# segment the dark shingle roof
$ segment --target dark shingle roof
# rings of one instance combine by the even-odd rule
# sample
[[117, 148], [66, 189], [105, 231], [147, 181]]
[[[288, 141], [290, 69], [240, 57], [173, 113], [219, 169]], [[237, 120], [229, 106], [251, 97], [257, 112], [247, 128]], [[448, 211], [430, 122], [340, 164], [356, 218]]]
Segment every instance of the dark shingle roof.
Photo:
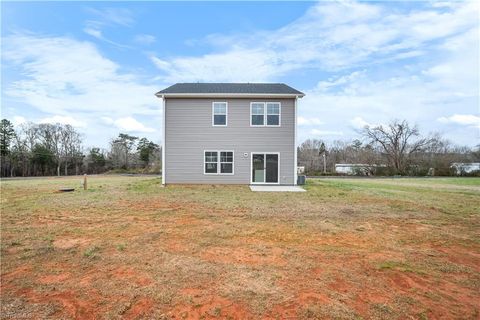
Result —
[[158, 92], [157, 95], [168, 94], [275, 94], [296, 95], [303, 96], [303, 93], [283, 83], [178, 83]]

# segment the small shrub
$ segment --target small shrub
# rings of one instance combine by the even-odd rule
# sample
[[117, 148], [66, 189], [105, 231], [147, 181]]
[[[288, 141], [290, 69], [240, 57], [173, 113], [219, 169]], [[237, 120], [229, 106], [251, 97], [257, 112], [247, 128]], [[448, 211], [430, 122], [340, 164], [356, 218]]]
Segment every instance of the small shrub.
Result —
[[97, 253], [99, 252], [99, 247], [95, 246], [93, 246], [88, 248], [87, 248], [84, 253], [84, 257], [91, 258], [93, 258], [97, 257]]
[[387, 269], [395, 270], [403, 272], [410, 272], [420, 274], [424, 274], [425, 272], [419, 268], [418, 268], [407, 263], [394, 261], [386, 261], [379, 264], [378, 268], [382, 270], [389, 270]]

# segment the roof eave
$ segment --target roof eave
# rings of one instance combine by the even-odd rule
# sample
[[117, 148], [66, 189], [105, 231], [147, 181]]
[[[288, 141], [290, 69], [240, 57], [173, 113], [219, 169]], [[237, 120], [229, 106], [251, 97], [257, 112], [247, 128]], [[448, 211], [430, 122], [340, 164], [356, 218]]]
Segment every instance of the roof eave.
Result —
[[251, 97], [255, 98], [259, 98], [263, 97], [267, 98], [271, 97], [280, 98], [301, 98], [306, 95], [302, 93], [295, 94], [297, 93], [286, 94], [274, 93], [257, 93], [259, 94], [253, 93], [163, 93], [159, 92], [154, 95], [160, 98], [196, 98], [194, 97], [206, 98], [210, 97], [217, 98], [247, 98]]

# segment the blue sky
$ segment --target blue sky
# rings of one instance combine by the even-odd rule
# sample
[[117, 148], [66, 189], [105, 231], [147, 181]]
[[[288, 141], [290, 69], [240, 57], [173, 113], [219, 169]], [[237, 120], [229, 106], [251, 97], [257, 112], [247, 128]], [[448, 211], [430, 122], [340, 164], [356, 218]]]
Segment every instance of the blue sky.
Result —
[[107, 146], [110, 139], [122, 131], [161, 142], [161, 118], [160, 101], [153, 96], [155, 92], [176, 82], [284, 82], [306, 93], [299, 105], [299, 139], [320, 138], [328, 141], [353, 139], [364, 125], [384, 124], [393, 119], [406, 119], [418, 125], [423, 133], [438, 132], [454, 142], [472, 146], [480, 143], [479, 80], [479, 8], [477, 2], [340, 2], [54, 2], [2, 2], [2, 115], [18, 124], [26, 121], [71, 123], [84, 134], [87, 146]]

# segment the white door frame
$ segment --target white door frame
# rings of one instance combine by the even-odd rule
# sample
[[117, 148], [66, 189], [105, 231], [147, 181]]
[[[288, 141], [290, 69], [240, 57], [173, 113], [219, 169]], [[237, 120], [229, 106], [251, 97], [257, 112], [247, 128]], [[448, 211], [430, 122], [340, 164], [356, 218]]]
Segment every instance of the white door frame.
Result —
[[[250, 184], [280, 184], [280, 152], [251, 152], [250, 159], [251, 157], [250, 165], [251, 163], [250, 170]], [[266, 155], [267, 155], [270, 154], [278, 155], [278, 167], [277, 182], [266, 182]], [[264, 156], [264, 182], [253, 182], [253, 155], [255, 154], [263, 154]]]

